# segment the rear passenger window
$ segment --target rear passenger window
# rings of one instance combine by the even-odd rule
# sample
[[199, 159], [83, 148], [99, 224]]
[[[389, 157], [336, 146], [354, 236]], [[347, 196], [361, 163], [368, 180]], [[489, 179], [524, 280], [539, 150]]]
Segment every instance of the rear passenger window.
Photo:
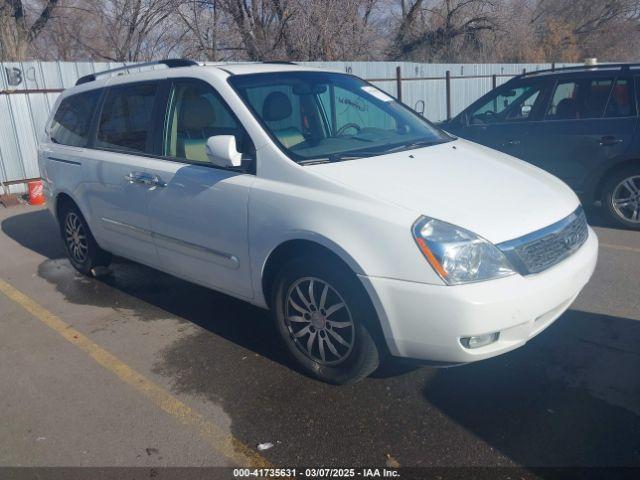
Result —
[[93, 90], [87, 92], [74, 95], [66, 98], [62, 100], [53, 120], [50, 130], [50, 138], [54, 143], [71, 146], [83, 147], [87, 145], [90, 132], [91, 120], [101, 94], [101, 90]]
[[613, 79], [585, 79], [583, 80], [562, 82], [558, 84], [554, 92], [547, 114], [547, 119], [555, 120], [586, 119], [601, 118], [604, 114], [612, 87], [613, 83]]
[[149, 151], [148, 145], [150, 144], [152, 121], [152, 112], [157, 88], [157, 84], [134, 84], [110, 89], [107, 94], [98, 127], [96, 146], [134, 152], [145, 152]]

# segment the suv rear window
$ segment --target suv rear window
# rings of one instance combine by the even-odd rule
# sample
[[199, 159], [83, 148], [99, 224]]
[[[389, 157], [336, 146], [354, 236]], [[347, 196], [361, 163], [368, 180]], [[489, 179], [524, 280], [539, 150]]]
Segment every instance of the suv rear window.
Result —
[[157, 83], [151, 84], [137, 84], [114, 88], [109, 90], [105, 99], [97, 133], [96, 146], [134, 152], [146, 152], [150, 150], [149, 144], [150, 132], [152, 125], [152, 112], [157, 89]]
[[58, 109], [56, 112], [50, 128], [50, 138], [54, 143], [71, 146], [82, 147], [86, 146], [89, 139], [92, 116], [101, 94], [102, 90], [92, 90], [90, 91], [70, 96], [62, 100]]

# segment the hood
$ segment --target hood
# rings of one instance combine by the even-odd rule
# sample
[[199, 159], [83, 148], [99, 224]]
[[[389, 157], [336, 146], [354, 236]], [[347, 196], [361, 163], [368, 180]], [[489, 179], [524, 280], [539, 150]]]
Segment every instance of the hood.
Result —
[[372, 157], [333, 163], [305, 166], [316, 173], [359, 192], [416, 212], [416, 216], [425, 215], [463, 227], [495, 243], [513, 239], [545, 227], [567, 216], [577, 208], [579, 201], [571, 189], [551, 174], [518, 159], [480, 145], [460, 139], [445, 144]]

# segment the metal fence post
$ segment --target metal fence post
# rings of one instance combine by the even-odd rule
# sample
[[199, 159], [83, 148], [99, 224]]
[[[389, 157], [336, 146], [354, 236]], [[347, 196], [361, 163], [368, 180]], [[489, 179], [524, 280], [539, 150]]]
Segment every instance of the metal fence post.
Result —
[[401, 67], [397, 65], [396, 70], [396, 75], [397, 95], [397, 100], [401, 102], [402, 100], [402, 84]]
[[[498, 75], [494, 74], [492, 76], [492, 91], [496, 89], [497, 85], [497, 76]], [[493, 102], [493, 111], [497, 113], [497, 96], [495, 96]]]
[[451, 120], [451, 75], [449, 70], [447, 70], [445, 79], [446, 81], [446, 104], [447, 116], [447, 120]]

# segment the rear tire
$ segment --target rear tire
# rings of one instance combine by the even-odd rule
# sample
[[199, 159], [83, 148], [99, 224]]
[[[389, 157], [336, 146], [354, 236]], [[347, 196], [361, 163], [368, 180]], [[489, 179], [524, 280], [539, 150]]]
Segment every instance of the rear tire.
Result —
[[367, 376], [377, 369], [380, 362], [380, 350], [375, 340], [377, 318], [366, 293], [355, 275], [349, 269], [335, 261], [314, 256], [303, 256], [288, 261], [277, 274], [271, 304], [276, 329], [291, 355], [306, 372], [327, 383], [336, 384], [353, 383]]
[[112, 255], [99, 247], [93, 236], [85, 219], [76, 205], [69, 203], [61, 208], [59, 219], [61, 235], [67, 255], [73, 267], [81, 273], [88, 276], [92, 276], [92, 270], [96, 267], [106, 267], [111, 263]]
[[640, 230], [640, 166], [633, 166], [615, 173], [610, 176], [606, 181], [603, 188], [603, 197], [602, 199], [608, 218], [618, 226], [624, 227], [636, 230]]

